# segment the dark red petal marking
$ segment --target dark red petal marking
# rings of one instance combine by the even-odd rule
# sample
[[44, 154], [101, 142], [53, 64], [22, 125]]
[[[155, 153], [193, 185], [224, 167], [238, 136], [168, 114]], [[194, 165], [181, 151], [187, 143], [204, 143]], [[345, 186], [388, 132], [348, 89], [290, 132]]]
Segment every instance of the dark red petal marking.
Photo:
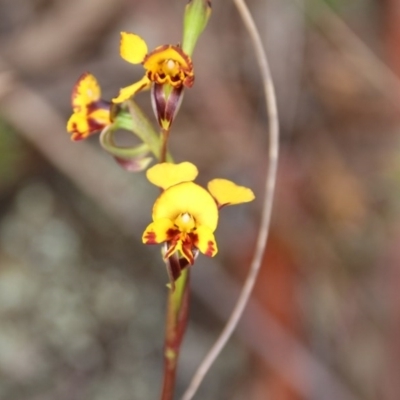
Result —
[[144, 236], [145, 244], [158, 244], [158, 242], [156, 240], [156, 236], [155, 232], [147, 232]]
[[175, 242], [179, 239], [180, 235], [180, 231], [177, 229], [169, 228], [166, 233], [168, 238], [167, 240], [171, 240]]
[[194, 261], [194, 256], [192, 250], [193, 246], [192, 235], [188, 233], [182, 243], [182, 252], [186, 257], [190, 264], [193, 265]]
[[164, 257], [166, 259], [170, 257], [171, 257], [171, 256], [176, 250], [177, 241], [174, 241], [170, 242], [170, 245], [167, 252], [166, 253]]
[[[172, 247], [175, 248], [177, 240], [179, 237], [179, 231], [175, 229], [169, 228], [166, 233], [167, 237], [168, 238], [163, 241], [171, 241]], [[145, 244], [159, 244], [160, 242], [161, 241], [157, 241], [157, 237], [155, 232], [149, 231], [151, 232], [147, 232], [144, 236], [144, 240], [146, 240]], [[171, 249], [171, 246], [168, 251], [169, 253]], [[167, 254], [166, 257], [168, 257]]]
[[89, 116], [89, 118], [87, 119], [89, 130], [89, 134], [91, 134], [99, 131], [103, 129], [106, 125], [107, 124], [100, 123], [94, 119]]
[[208, 241], [207, 245], [207, 249], [205, 253], [203, 253], [207, 256], [212, 257], [212, 256], [215, 252], [216, 250], [214, 244], [214, 242], [210, 240], [211, 241]]
[[194, 261], [194, 257], [192, 251], [192, 244], [187, 243], [183, 243], [182, 247], [182, 251], [183, 253], [186, 257], [190, 264], [191, 265], [193, 265]]

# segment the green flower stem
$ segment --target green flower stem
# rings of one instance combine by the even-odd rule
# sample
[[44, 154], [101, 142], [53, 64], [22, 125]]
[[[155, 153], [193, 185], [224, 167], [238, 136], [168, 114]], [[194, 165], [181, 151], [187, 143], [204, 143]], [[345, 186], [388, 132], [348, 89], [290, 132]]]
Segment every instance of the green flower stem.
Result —
[[107, 151], [114, 156], [122, 158], [130, 158], [143, 157], [147, 155], [150, 150], [149, 146], [145, 143], [141, 143], [133, 147], [120, 147], [115, 144], [113, 134], [116, 126], [110, 125], [103, 130], [100, 135], [100, 142], [103, 148]]
[[[114, 122], [116, 126], [134, 132], [143, 142], [147, 144], [150, 150], [155, 155], [156, 159], [160, 159], [161, 153], [161, 144], [160, 135], [156, 131], [146, 116], [133, 100], [128, 101], [129, 113], [123, 112], [119, 113]], [[167, 153], [165, 157], [167, 161], [172, 162], [171, 154]]]
[[172, 400], [174, 394], [177, 366], [180, 349], [184, 334], [186, 330], [188, 317], [190, 290], [189, 281], [189, 266], [182, 271], [180, 276], [175, 283], [175, 289], [169, 289], [167, 308], [167, 314], [164, 349], [164, 373], [161, 400]]
[[161, 132], [161, 142], [162, 142], [161, 146], [161, 150], [160, 161], [161, 163], [166, 161], [168, 153], [168, 145], [169, 133], [169, 129], [162, 129]]
[[[188, 319], [190, 290], [189, 280], [190, 276], [190, 266], [188, 266], [181, 271], [181, 274], [175, 282], [171, 281], [169, 288], [166, 317], [166, 324], [164, 346], [164, 369], [163, 382], [161, 396], [161, 400], [173, 400], [175, 385], [178, 361], [181, 345], [186, 329]], [[174, 253], [167, 261], [167, 263], [175, 263], [175, 268], [181, 269], [178, 255]], [[165, 136], [163, 133], [163, 148], [162, 153], [167, 154], [166, 152], [169, 130]], [[171, 265], [167, 265], [168, 272], [170, 269]], [[159, 162], [163, 162], [161, 158]]]

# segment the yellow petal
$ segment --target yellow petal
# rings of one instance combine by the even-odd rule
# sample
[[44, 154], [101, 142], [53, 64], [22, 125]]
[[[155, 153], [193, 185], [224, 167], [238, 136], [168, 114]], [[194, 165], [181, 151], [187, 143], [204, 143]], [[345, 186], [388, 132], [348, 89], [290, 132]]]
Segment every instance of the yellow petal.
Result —
[[73, 113], [68, 120], [66, 130], [71, 133], [75, 131], [76, 130], [76, 126], [79, 122], [79, 114], [77, 113]]
[[176, 230], [172, 221], [166, 218], [162, 218], [156, 220], [148, 226], [143, 234], [142, 239], [144, 244], [158, 244], [166, 241], [170, 239], [173, 234]]
[[217, 202], [220, 207], [227, 205], [231, 205], [243, 203], [252, 201], [255, 197], [251, 189], [247, 188], [243, 186], [239, 186], [232, 182], [228, 180], [222, 179], [214, 179], [208, 183], [208, 189]]
[[156, 186], [166, 189], [170, 187], [179, 183], [191, 181], [195, 179], [198, 174], [197, 167], [193, 164], [189, 162], [183, 162], [179, 164], [166, 163], [157, 164], [151, 168], [147, 170], [146, 177], [147, 175], [148, 180]]
[[194, 244], [202, 253], [210, 257], [214, 257], [218, 250], [216, 242], [212, 231], [208, 227], [200, 225], [202, 226], [198, 226], [196, 231], [197, 239]]
[[96, 78], [92, 74], [88, 73], [84, 73], [78, 80], [75, 85], [72, 92], [71, 101], [74, 111], [82, 111], [87, 105], [91, 103], [99, 100], [101, 95], [101, 90], [98, 82]]
[[166, 218], [173, 221], [181, 214], [186, 213], [190, 214], [194, 219], [197, 226], [207, 226], [212, 232], [216, 229], [218, 221], [218, 209], [215, 201], [208, 191], [193, 182], [184, 182], [168, 188], [157, 199], [153, 207], [153, 220], [155, 221], [162, 218]]
[[138, 64], [142, 62], [146, 55], [148, 51], [147, 46], [144, 40], [139, 36], [132, 33], [125, 32], [121, 32], [120, 49], [120, 54], [123, 59], [133, 64]]
[[112, 99], [113, 104], [114, 103], [121, 103], [127, 100], [133, 96], [138, 92], [142, 90], [144, 90], [150, 87], [150, 80], [146, 77], [148, 76], [144, 76], [141, 80], [127, 87], [121, 89], [118, 96], [117, 97]]
[[110, 118], [110, 113], [109, 109], [101, 108], [97, 108], [99, 109], [96, 109], [92, 112], [89, 115], [90, 118], [96, 121], [97, 124], [102, 125], [107, 125], [111, 123]]
[[86, 117], [86, 114], [82, 113], [73, 113], [69, 119], [67, 123], [67, 131], [72, 134], [70, 139], [75, 141], [83, 139], [89, 136], [89, 124]]

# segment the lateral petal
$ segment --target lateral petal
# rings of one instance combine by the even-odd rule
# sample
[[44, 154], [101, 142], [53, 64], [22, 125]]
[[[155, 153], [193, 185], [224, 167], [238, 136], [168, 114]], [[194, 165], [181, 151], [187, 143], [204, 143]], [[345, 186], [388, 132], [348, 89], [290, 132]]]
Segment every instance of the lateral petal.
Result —
[[128, 62], [134, 64], [138, 64], [142, 62], [148, 52], [148, 49], [145, 41], [139, 36], [132, 33], [125, 32], [121, 32], [120, 49], [120, 54], [123, 59]]
[[204, 225], [202, 226], [198, 226], [194, 234], [196, 236], [194, 244], [201, 252], [207, 256], [212, 257], [217, 254], [218, 250], [214, 235], [211, 229]]
[[86, 115], [83, 113], [73, 113], [69, 119], [67, 123], [67, 130], [71, 135], [71, 140], [76, 141], [82, 140], [89, 136], [90, 132], [90, 127]]
[[237, 185], [233, 182], [225, 179], [214, 179], [208, 183], [208, 189], [211, 194], [217, 202], [219, 207], [227, 205], [233, 205], [252, 201], [255, 197], [253, 191], [246, 187]]
[[155, 221], [148, 225], [143, 234], [142, 238], [143, 244], [158, 244], [169, 240], [178, 232], [174, 226], [173, 222], [167, 218], [162, 218]]
[[89, 104], [100, 100], [101, 90], [98, 82], [96, 78], [90, 73], [86, 72], [80, 76], [78, 80], [74, 86], [71, 97], [71, 101], [73, 109], [76, 112], [82, 111]]
[[133, 96], [138, 92], [145, 89], [149, 88], [151, 83], [147, 76], [144, 76], [142, 79], [127, 87], [120, 89], [119, 95], [115, 98], [111, 99], [113, 103], [121, 103], [127, 100]]

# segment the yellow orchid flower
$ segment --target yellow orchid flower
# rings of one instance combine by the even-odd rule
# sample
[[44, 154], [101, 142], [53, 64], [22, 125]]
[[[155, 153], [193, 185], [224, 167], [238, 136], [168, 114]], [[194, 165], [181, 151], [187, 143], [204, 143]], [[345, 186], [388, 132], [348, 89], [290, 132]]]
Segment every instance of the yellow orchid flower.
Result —
[[180, 46], [168, 45], [159, 46], [154, 50], [148, 53], [148, 47], [144, 40], [139, 36], [135, 34], [121, 31], [120, 52], [121, 57], [128, 62], [134, 64], [142, 64], [146, 71], [144, 77], [140, 80], [129, 86], [121, 89], [118, 96], [112, 100], [115, 103], [121, 103], [127, 100], [139, 91], [149, 88], [152, 83], [161, 84], [170, 84], [173, 88], [190, 87], [194, 84], [194, 76], [193, 65], [190, 57], [182, 50]]
[[72, 93], [71, 100], [73, 112], [67, 123], [67, 130], [71, 135], [71, 139], [75, 141], [85, 139], [89, 136], [101, 130], [111, 123], [110, 114], [110, 107], [111, 103], [101, 99], [101, 90], [97, 79], [91, 74], [86, 72], [82, 74], [74, 86]]
[[144, 244], [157, 244], [166, 242], [168, 246], [164, 258], [168, 259], [176, 252], [184, 257], [190, 264], [194, 264], [194, 251], [198, 250], [208, 256], [213, 257], [217, 252], [217, 245], [215, 240], [214, 233], [218, 225], [219, 209], [224, 206], [248, 202], [254, 200], [254, 194], [249, 188], [238, 186], [229, 180], [221, 179], [215, 179], [209, 182], [207, 190], [193, 182], [198, 173], [196, 166], [188, 162], [178, 164], [164, 163], [158, 164], [147, 170], [146, 176], [150, 182], [164, 190], [154, 204], [152, 215], [153, 222], [147, 227], [142, 238]]

